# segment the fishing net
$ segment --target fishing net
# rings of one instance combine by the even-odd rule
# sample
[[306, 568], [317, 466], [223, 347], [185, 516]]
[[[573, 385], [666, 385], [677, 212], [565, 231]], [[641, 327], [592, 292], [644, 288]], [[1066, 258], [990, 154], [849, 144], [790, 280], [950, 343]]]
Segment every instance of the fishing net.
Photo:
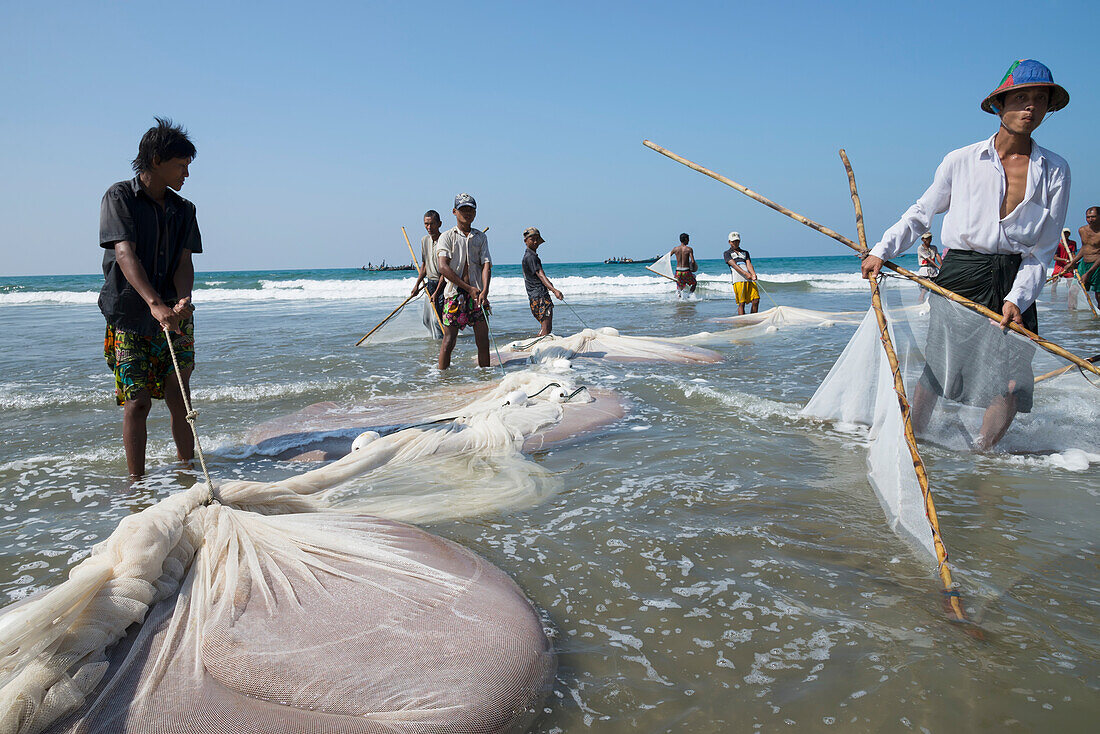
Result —
[[406, 303], [365, 338], [359, 346], [386, 344], [414, 339], [441, 338], [442, 333], [431, 314], [428, 298], [422, 293]]
[[754, 314], [749, 313], [735, 316], [711, 319], [712, 322], [721, 324], [731, 327], [717, 332], [700, 332], [696, 334], [670, 339], [678, 343], [698, 345], [727, 343], [756, 338], [787, 329], [807, 327], [820, 327], [827, 328], [840, 323], [859, 323], [860, 315], [852, 312], [826, 312], [787, 306], [777, 306]]
[[501, 572], [470, 551], [397, 521], [442, 520], [537, 502], [557, 490], [554, 480], [518, 453], [524, 437], [561, 418], [565, 401], [589, 402], [583, 391], [573, 395], [548, 377], [530, 372], [513, 376], [438, 425], [359, 437], [354, 451], [335, 463], [278, 482], [220, 482], [211, 504], [208, 486], [199, 484], [122, 521], [116, 531], [70, 572], [67, 582], [0, 613], [0, 732], [491, 732], [511, 730], [532, 718], [553, 674], [554, 658], [539, 618], [518, 588]]
[[672, 263], [672, 252], [670, 251], [661, 257], [654, 263], [645, 267], [649, 270], [670, 279], [675, 280]]
[[554, 335], [509, 343], [500, 348], [500, 359], [506, 363], [523, 362], [553, 364], [558, 361], [579, 358], [606, 359], [621, 362], [717, 363], [723, 359], [717, 352], [667, 339], [648, 337], [624, 336], [611, 326], [596, 329], [585, 329], [571, 336], [561, 337]]
[[[883, 302], [919, 440], [953, 451], [1044, 456], [1052, 465], [1100, 454], [1100, 435], [1094, 430], [1100, 419], [1100, 389], [1074, 369], [1058, 377], [1035, 382], [1036, 376], [1065, 366], [1066, 362], [1034, 347], [1032, 342], [1012, 332], [1003, 332], [996, 323], [934, 293], [925, 304], [905, 303], [915, 298], [915, 288], [882, 287]], [[892, 528], [917, 548], [934, 555], [922, 497], [904, 435], [901, 414], [874, 312], [869, 311], [836, 363], [802, 412], [806, 416], [868, 427], [868, 476]]]

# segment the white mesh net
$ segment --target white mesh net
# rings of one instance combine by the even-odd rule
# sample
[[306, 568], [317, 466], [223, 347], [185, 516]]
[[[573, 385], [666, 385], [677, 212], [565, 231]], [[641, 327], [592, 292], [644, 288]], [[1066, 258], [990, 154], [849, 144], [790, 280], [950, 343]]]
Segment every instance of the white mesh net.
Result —
[[[1053, 465], [1100, 459], [1100, 436], [1094, 428], [1100, 423], [1100, 390], [1075, 369], [1035, 384], [1035, 376], [1066, 365], [1064, 361], [1034, 347], [1031, 342], [1012, 332], [1004, 332], [988, 319], [935, 294], [928, 294], [928, 303], [904, 305], [903, 298], [915, 296], [914, 289], [883, 287], [884, 307], [912, 411], [913, 424], [920, 441], [933, 443], [949, 450], [1042, 455]], [[873, 311], [869, 311], [839, 359], [801, 413], [806, 416], [869, 427], [868, 475], [892, 529], [923, 552], [934, 555], [924, 504], [903, 432], [901, 414]]]
[[679, 343], [697, 345], [727, 343], [757, 338], [784, 330], [809, 327], [829, 328], [839, 323], [859, 323], [860, 314], [849, 312], [829, 312], [786, 306], [776, 306], [754, 314], [748, 314], [712, 319], [712, 322], [725, 325], [730, 328], [712, 332], [706, 331], [691, 335], [670, 339]]
[[500, 348], [500, 357], [505, 363], [522, 362], [552, 364], [558, 360], [571, 360], [579, 357], [627, 362], [717, 363], [723, 359], [717, 352], [681, 343], [671, 339], [622, 335], [611, 326], [595, 329], [585, 329], [571, 336], [561, 337], [554, 335], [509, 343]]
[[670, 251], [653, 263], [654, 264], [646, 266], [646, 269], [670, 279], [674, 279], [674, 275], [672, 263], [672, 252]]
[[[217, 502], [207, 506], [207, 485], [199, 484], [129, 518], [57, 587], [0, 613], [0, 732], [303, 732], [508, 731], [530, 719], [552, 676], [555, 661], [538, 616], [509, 578], [472, 552], [394, 520], [440, 520], [535, 503], [557, 489], [550, 477], [518, 452], [526, 437], [561, 420], [570, 383], [530, 372], [514, 374], [438, 425], [362, 437], [359, 448], [337, 462], [279, 482], [226, 482], [217, 486]], [[591, 402], [582, 390], [572, 401]]]

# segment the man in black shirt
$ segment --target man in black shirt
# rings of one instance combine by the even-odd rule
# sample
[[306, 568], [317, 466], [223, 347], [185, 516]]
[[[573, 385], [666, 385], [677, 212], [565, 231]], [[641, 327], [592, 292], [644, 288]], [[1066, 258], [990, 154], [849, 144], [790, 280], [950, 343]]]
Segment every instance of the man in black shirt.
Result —
[[526, 248], [521, 265], [532, 314], [542, 327], [538, 336], [548, 335], [552, 332], [553, 304], [549, 296], [550, 291], [560, 300], [564, 300], [563, 294], [554, 287], [543, 271], [541, 260], [537, 253], [538, 246], [545, 242], [537, 228], [529, 227], [523, 233]]
[[100, 235], [105, 280], [98, 302], [107, 322], [104, 355], [115, 376], [116, 402], [124, 407], [123, 437], [129, 474], [133, 479], [145, 474], [146, 422], [152, 399], [164, 399], [169, 409], [178, 458], [185, 463], [193, 458], [193, 437], [186, 420], [186, 409], [170, 355], [164, 328], [170, 331], [185, 386], [189, 386], [189, 378], [194, 365], [193, 321], [191, 299], [194, 277], [192, 254], [203, 251], [194, 205], [174, 192], [181, 189], [196, 151], [185, 130], [168, 120], [157, 118], [157, 125], [145, 133], [132, 166], [137, 175], [132, 180], [116, 183], [108, 189], [101, 202]]

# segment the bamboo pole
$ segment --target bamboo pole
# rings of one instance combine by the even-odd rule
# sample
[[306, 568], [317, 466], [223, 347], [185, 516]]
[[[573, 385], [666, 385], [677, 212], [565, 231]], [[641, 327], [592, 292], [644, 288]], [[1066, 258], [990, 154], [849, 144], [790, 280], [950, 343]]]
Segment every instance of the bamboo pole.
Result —
[[[645, 139], [643, 145], [686, 166], [733, 188], [755, 200], [849, 247], [862, 255], [866, 253], [866, 249], [831, 229], [798, 214], [727, 178], [663, 148]], [[909, 279], [942, 296], [990, 319], [999, 322], [1002, 316], [989, 309], [891, 262], [886, 261], [883, 266]], [[1100, 369], [1057, 344], [1047, 340], [1011, 321], [1008, 328], [1024, 336], [1041, 348], [1099, 376]]]
[[[869, 281], [872, 297], [872, 302], [880, 332], [880, 339], [894, 378], [894, 388], [903, 420], [904, 434], [920, 489], [924, 498], [926, 515], [930, 525], [941, 581], [951, 609], [956, 621], [965, 622], [966, 618], [951, 576], [947, 550], [942, 540], [926, 468], [919, 453], [911, 418], [911, 408], [906, 394], [898, 360], [889, 332], [887, 319], [882, 306], [878, 280], [872, 277]], [[855, 214], [859, 242], [866, 250], [866, 237], [861, 204], [852, 167], [845, 151], [841, 148], [839, 152], [847, 173]]]
[[357, 342], [354, 346], [358, 346], [380, 328], [402, 309], [410, 301], [422, 292], [422, 288], [418, 290], [407, 298], [388, 315]]
[[[1044, 381], [1061, 375], [1073, 369], [1075, 365], [1068, 365], [1066, 366], [1049, 372], [1034, 378], [1034, 385]], [[1086, 361], [1095, 364], [1100, 361], [1100, 354], [1099, 354], [1086, 358]]]
[[[418, 274], [425, 274], [428, 265], [425, 262], [422, 270], [412, 246], [406, 230], [403, 225], [401, 228], [414, 263], [418, 270]], [[441, 331], [444, 332], [442, 321], [434, 302], [435, 297], [435, 293], [428, 294], [429, 305], [434, 316]], [[441, 284], [437, 283], [437, 292]]]

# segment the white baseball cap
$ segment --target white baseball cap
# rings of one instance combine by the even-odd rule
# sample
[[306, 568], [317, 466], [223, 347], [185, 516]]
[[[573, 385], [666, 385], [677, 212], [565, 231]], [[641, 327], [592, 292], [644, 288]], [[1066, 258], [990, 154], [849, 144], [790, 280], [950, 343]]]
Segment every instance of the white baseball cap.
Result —
[[740, 235], [737, 231], [733, 231], [729, 233], [728, 241], [731, 242], [736, 241], [740, 241]]

